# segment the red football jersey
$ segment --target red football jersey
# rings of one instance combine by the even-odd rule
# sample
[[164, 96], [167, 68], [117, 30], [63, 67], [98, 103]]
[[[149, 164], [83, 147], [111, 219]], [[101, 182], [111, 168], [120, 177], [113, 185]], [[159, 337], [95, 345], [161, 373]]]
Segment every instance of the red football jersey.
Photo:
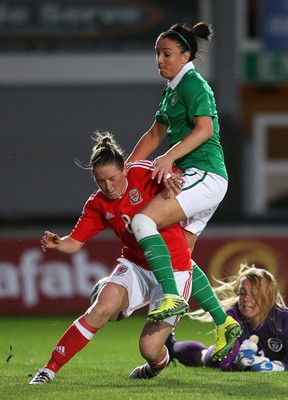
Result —
[[[131, 163], [128, 164], [127, 183], [126, 189], [122, 197], [115, 200], [109, 199], [100, 189], [92, 194], [85, 205], [82, 214], [70, 235], [74, 239], [81, 242], [85, 242], [107, 228], [111, 228], [115, 233], [122, 243], [121, 257], [124, 257], [142, 267], [146, 269], [150, 269], [143, 254], [142, 250], [137, 242], [131, 229], [131, 222], [135, 214], [139, 212], [156, 194], [163, 189], [162, 185], [157, 184], [156, 180], [152, 180], [151, 176], [153, 168], [151, 161], [144, 160]], [[190, 270], [192, 267], [190, 250], [188, 246], [182, 229], [178, 223], [162, 229], [160, 232], [164, 240], [167, 245], [171, 256], [173, 268], [176, 271]]]

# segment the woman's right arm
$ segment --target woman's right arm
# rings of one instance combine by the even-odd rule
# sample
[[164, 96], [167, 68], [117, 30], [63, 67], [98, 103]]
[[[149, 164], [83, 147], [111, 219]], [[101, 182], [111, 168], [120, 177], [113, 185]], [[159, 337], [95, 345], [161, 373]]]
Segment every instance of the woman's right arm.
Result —
[[67, 236], [61, 237], [58, 235], [49, 231], [45, 231], [45, 232], [41, 239], [41, 247], [44, 252], [48, 249], [54, 249], [62, 253], [69, 254], [73, 254], [80, 250], [83, 246], [85, 244], [74, 239], [70, 236]]
[[157, 149], [166, 135], [167, 131], [166, 126], [155, 121], [151, 127], [140, 139], [127, 159], [126, 162], [132, 162], [145, 159], [155, 150]]

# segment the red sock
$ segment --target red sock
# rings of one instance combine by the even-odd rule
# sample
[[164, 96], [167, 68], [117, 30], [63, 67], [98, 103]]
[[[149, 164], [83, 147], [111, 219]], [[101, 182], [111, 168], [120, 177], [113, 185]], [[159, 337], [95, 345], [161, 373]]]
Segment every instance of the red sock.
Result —
[[60, 339], [52, 353], [50, 361], [44, 366], [56, 373], [61, 367], [69, 361], [72, 357], [86, 346], [93, 337], [97, 330], [87, 323], [84, 317], [85, 316], [81, 316], [69, 327]]
[[160, 372], [166, 367], [168, 363], [170, 358], [168, 350], [166, 346], [164, 346], [165, 352], [157, 361], [150, 363], [149, 364], [152, 370]]

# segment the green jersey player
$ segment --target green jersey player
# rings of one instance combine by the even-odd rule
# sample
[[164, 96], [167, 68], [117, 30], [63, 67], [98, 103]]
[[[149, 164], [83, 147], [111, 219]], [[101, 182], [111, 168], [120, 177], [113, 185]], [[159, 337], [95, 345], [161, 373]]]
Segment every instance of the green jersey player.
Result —
[[194, 119], [200, 116], [211, 116], [213, 135], [192, 151], [175, 160], [174, 164], [184, 171], [191, 167], [195, 167], [203, 171], [211, 172], [220, 175], [227, 181], [228, 177], [224, 161], [223, 151], [220, 142], [218, 116], [213, 92], [208, 84], [194, 68], [192, 62], [186, 65], [182, 70], [184, 74], [182, 78], [178, 84], [172, 84], [168, 83], [163, 93], [159, 108], [156, 114], [156, 120], [167, 127], [167, 136], [171, 147], [182, 141], [195, 127]]
[[[168, 250], [158, 230], [175, 222], [180, 222], [185, 231], [191, 251], [197, 238], [201, 233], [226, 194], [228, 183], [228, 177], [224, 161], [223, 151], [220, 142], [218, 118], [213, 91], [208, 84], [194, 68], [193, 61], [198, 53], [198, 38], [210, 40], [213, 33], [211, 27], [201, 21], [191, 29], [186, 24], [176, 24], [160, 34], [156, 41], [156, 61], [160, 75], [168, 81], [163, 93], [152, 127], [142, 136], [129, 157], [128, 162], [147, 158], [160, 144], [167, 135], [170, 147], [168, 151], [154, 160], [154, 172], [151, 177], [159, 183], [163, 181], [167, 189], [160, 193], [143, 208], [140, 213], [135, 215], [131, 226], [135, 236], [153, 272], [163, 288], [164, 296], [160, 305], [149, 313], [150, 320], [161, 320], [171, 315], [184, 315], [189, 306], [179, 294], [173, 275]], [[217, 326], [217, 340], [213, 358], [220, 359], [231, 349], [236, 338], [241, 331], [238, 323], [226, 315], [223, 309], [219, 308], [214, 319]], [[202, 284], [205, 279], [205, 273], [200, 276], [198, 289], [202, 292], [203, 298], [209, 299], [210, 287]]]

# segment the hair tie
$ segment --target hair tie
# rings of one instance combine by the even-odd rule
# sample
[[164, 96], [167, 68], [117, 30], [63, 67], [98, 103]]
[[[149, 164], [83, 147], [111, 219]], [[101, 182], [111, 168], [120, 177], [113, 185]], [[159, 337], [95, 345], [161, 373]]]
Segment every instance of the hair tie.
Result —
[[174, 33], [179, 37], [181, 38], [184, 43], [185, 43], [188, 48], [190, 52], [192, 52], [191, 47], [186, 39], [178, 32], [172, 29], [172, 30], [167, 31], [170, 32]]

